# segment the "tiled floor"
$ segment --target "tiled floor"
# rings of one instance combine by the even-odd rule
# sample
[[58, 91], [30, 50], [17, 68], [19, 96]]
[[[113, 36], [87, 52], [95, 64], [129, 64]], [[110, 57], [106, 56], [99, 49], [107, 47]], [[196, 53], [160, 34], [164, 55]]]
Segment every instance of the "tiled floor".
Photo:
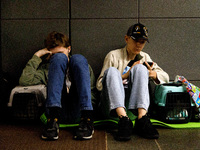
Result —
[[144, 139], [136, 135], [132, 135], [132, 137], [130, 141], [126, 142], [119, 142], [114, 140], [112, 135], [109, 133], [107, 133], [107, 144], [108, 150], [155, 150], [200, 150], [200, 129], [158, 129], [160, 135], [159, 139], [154, 140]]
[[[66, 130], [61, 128], [60, 137], [57, 142], [60, 146], [56, 146], [56, 142], [45, 142], [40, 139], [41, 125], [27, 124], [25, 125], [9, 123], [8, 124], [2, 123], [0, 125], [0, 150], [2, 146], [4, 150], [18, 149], [23, 150], [30, 149], [29, 144], [30, 139], [33, 146], [34, 145], [31, 149], [47, 149], [45, 148], [52, 149], [64, 149], [70, 150], [75, 148], [74, 146], [70, 147], [66, 145], [75, 145], [77, 150], [83, 150], [81, 149], [87, 150], [89, 149], [94, 150], [153, 150], [200, 150], [200, 129], [175, 129], [157, 128], [160, 135], [159, 139], [155, 139], [151, 140], [142, 138], [137, 136], [138, 135], [133, 134], [131, 140], [126, 142], [121, 142], [114, 140], [112, 132], [113, 128], [108, 127], [99, 128], [95, 127], [95, 133], [92, 140], [86, 141], [73, 141], [71, 132], [70, 127]], [[18, 147], [13, 148], [12, 145], [13, 141]], [[86, 149], [84, 147], [88, 146], [88, 144], [92, 144]], [[16, 140], [8, 141], [14, 139], [14, 135], [16, 138]], [[47, 148], [45, 144], [49, 146]], [[102, 142], [102, 140], [106, 142]]]

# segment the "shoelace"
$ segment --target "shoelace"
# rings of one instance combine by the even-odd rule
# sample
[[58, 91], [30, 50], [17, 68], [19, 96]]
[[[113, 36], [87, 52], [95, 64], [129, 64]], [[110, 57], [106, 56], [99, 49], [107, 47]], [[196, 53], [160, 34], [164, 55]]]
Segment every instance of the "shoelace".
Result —
[[48, 119], [47, 125], [47, 129], [55, 129], [56, 125], [56, 124], [58, 120], [57, 118], [53, 119]]
[[89, 126], [88, 127], [90, 120], [89, 118], [82, 118], [80, 124], [79, 125], [79, 129], [83, 130], [87, 130], [87, 129]]
[[153, 128], [149, 118], [148, 119], [147, 115], [144, 123], [144, 127]]
[[129, 120], [128, 117], [124, 116], [123, 115], [120, 121], [119, 129], [122, 129], [129, 128], [127, 125], [127, 121]]

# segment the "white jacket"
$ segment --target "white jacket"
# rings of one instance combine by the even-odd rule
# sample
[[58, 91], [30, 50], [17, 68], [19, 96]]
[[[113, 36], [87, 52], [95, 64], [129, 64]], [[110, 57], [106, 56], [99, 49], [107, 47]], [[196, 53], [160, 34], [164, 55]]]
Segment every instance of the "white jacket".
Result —
[[[113, 50], [108, 53], [105, 58], [104, 61], [103, 67], [101, 71], [100, 75], [97, 80], [96, 86], [99, 91], [101, 91], [103, 87], [102, 84], [102, 80], [105, 70], [106, 70], [111, 67], [113, 67], [117, 68], [120, 72], [122, 74], [124, 70], [130, 61], [130, 60], [127, 59], [127, 54], [126, 47], [123, 47], [125, 48]], [[169, 82], [169, 78], [168, 74], [164, 71], [163, 71], [154, 61], [152, 70], [156, 71], [158, 80], [159, 80], [161, 85], [163, 83], [167, 83]], [[149, 62], [147, 61], [153, 62], [149, 55], [148, 54], [144, 52], [140, 52], [140, 54], [136, 56], [136, 62], [138, 59], [142, 63], [146, 61]]]

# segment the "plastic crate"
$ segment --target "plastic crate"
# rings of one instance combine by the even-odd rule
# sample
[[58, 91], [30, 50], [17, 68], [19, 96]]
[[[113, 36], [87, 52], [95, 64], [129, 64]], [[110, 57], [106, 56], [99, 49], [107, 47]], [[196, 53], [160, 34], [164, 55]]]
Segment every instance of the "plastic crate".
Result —
[[157, 85], [155, 91], [155, 97], [154, 101], [157, 107], [158, 119], [168, 123], [186, 123], [190, 121], [192, 113], [192, 107], [196, 106], [195, 105], [190, 96], [187, 92], [185, 86], [181, 84], [169, 83], [167, 84], [165, 84]]
[[16, 93], [13, 98], [12, 111], [11, 109], [12, 116], [14, 119], [27, 120], [34, 120], [39, 119], [40, 116], [44, 110], [43, 111], [42, 106], [38, 106], [38, 104], [36, 100], [36, 95], [32, 93]]
[[44, 105], [46, 98], [46, 89], [45, 85], [35, 85], [33, 86], [18, 86], [16, 87], [11, 91], [10, 98], [8, 105], [8, 106], [10, 109], [10, 114], [13, 119], [22, 120], [35, 120], [39, 119], [40, 115], [44, 112]]

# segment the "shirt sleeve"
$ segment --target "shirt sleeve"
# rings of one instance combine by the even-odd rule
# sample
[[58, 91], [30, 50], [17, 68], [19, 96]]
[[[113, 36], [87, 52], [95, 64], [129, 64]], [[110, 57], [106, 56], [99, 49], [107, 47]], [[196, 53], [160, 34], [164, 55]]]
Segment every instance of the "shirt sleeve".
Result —
[[[154, 62], [153, 64], [153, 68], [152, 69], [157, 73], [157, 77], [160, 82], [160, 84], [167, 83], [169, 82], [169, 76], [162, 68], [158, 66], [158, 64]], [[153, 61], [148, 54], [145, 53], [144, 57], [143, 58], [143, 62], [145, 61], [149, 62], [147, 61], [152, 62], [153, 62]]]
[[96, 87], [100, 92], [103, 88], [102, 81], [102, 80], [104, 73], [107, 69], [114, 66], [114, 62], [113, 64], [114, 58], [112, 53], [108, 53], [105, 58], [104, 61], [102, 69], [100, 74], [97, 80]]
[[42, 61], [42, 59], [35, 55], [33, 55], [33, 56], [28, 62], [23, 70], [23, 71], [20, 77], [19, 81], [19, 85], [26, 86], [42, 84], [46, 84], [44, 72], [43, 70], [38, 69], [40, 65], [40, 64]]

